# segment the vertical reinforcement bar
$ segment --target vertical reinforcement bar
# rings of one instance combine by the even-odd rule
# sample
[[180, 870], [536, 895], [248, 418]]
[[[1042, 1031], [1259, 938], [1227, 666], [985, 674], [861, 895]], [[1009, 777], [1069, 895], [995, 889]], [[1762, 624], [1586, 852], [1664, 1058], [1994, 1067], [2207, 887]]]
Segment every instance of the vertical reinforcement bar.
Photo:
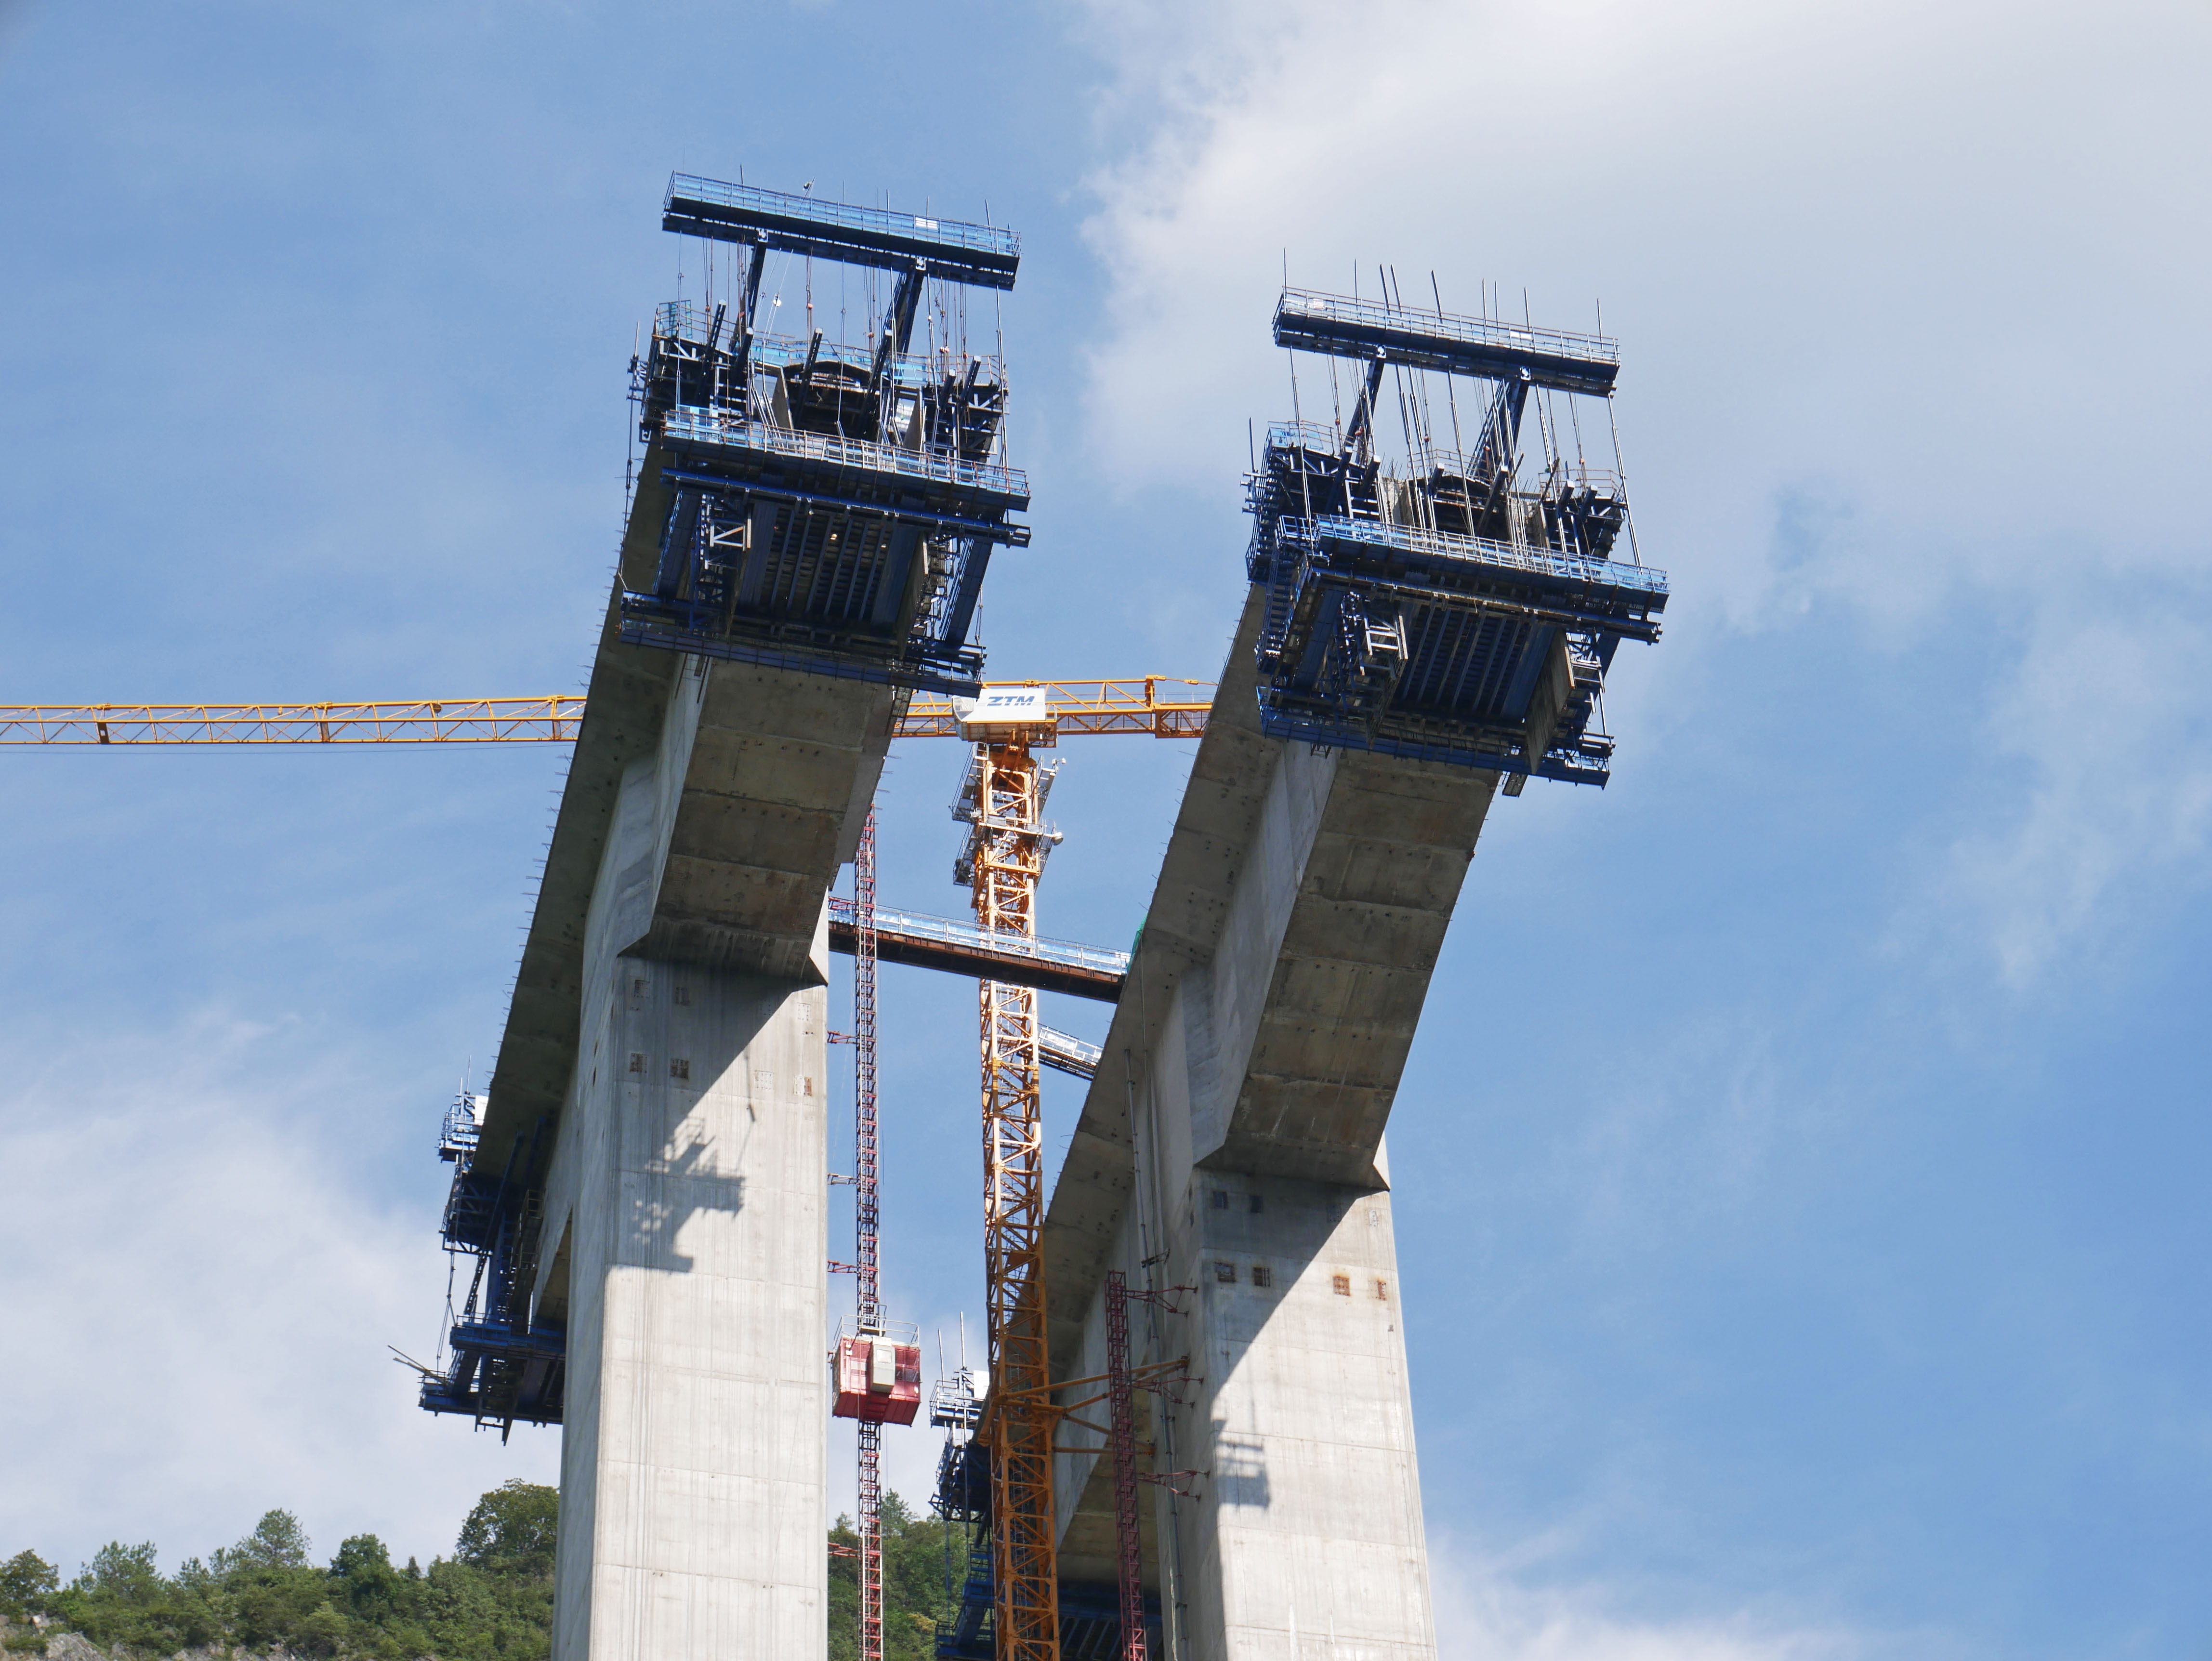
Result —
[[1138, 1508], [1133, 1378], [1129, 1354], [1128, 1294], [1125, 1274], [1118, 1269], [1107, 1272], [1103, 1288], [1110, 1409], [1111, 1454], [1114, 1462], [1117, 1554], [1121, 1629], [1121, 1661], [1146, 1661], [1146, 1639], [1141, 1575], [1141, 1549]]

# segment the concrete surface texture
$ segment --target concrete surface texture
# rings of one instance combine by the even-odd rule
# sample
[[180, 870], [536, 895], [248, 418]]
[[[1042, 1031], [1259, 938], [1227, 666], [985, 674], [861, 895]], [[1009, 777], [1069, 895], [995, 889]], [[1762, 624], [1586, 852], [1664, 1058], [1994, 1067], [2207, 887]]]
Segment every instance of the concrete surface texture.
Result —
[[[1134, 1287], [1186, 1286], [1175, 1313], [1141, 1310], [1132, 1326], [1144, 1360], [1188, 1355], [1192, 1381], [1156, 1414], [1157, 1469], [1197, 1470], [1189, 1499], [1156, 1488], [1150, 1582], [1163, 1594], [1177, 1660], [1358, 1653], [1420, 1660], [1435, 1652], [1382, 1134], [1436, 958], [1498, 780], [1491, 774], [1278, 743], [1259, 733], [1251, 665], [1256, 601], [1241, 622], [1124, 993], [1051, 1203], [1044, 1250], [1054, 1304], [1054, 1376], [1091, 1377], [1103, 1370], [1103, 1272], [1121, 1266]], [[1070, 1579], [1097, 1574], [1113, 1506], [1107, 1462], [1086, 1451], [1062, 1455], [1057, 1491]], [[1071, 1424], [1068, 1444], [1099, 1440]]]
[[824, 1653], [826, 1484], [825, 988], [625, 957], [604, 960], [580, 1088], [564, 1123], [548, 1196], [547, 1238], [559, 1244], [544, 1267], [539, 1309], [567, 1321], [568, 1352], [555, 1652], [565, 1661]]

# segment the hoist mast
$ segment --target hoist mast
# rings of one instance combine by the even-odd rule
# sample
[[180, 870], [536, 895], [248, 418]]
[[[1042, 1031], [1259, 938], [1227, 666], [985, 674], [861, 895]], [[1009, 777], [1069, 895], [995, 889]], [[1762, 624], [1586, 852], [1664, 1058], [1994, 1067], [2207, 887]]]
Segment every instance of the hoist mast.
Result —
[[[856, 1325], [873, 1338], [884, 1331], [879, 1278], [878, 1153], [877, 1116], [877, 1037], [876, 815], [872, 806], [863, 826], [854, 860], [855, 1004], [856, 1100], [855, 1112]], [[881, 1422], [864, 1418], [858, 1421], [859, 1661], [884, 1661], [884, 1590], [881, 1515]]]

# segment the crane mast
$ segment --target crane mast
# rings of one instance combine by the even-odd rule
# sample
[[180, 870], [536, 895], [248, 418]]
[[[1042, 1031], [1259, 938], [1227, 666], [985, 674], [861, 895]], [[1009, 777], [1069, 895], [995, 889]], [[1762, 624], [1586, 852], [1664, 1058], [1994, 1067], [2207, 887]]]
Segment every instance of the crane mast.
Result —
[[[1055, 1418], [1050, 1404], [1045, 1287], [1040, 1250], [1045, 1203], [1037, 993], [1031, 988], [985, 981], [981, 988], [987, 1321], [990, 1396], [983, 1430], [990, 1452], [997, 1661], [1059, 1661], [1058, 1597], [1052, 1465]], [[1041, 730], [1022, 727], [997, 733], [977, 745], [957, 812], [971, 818], [972, 835], [955, 873], [968, 882], [979, 924], [990, 933], [1036, 937], [1036, 896], [1044, 860], [1056, 837], [1042, 816], [1054, 770], [1041, 765], [1031, 751], [1032, 739], [1051, 739], [1048, 718]]]

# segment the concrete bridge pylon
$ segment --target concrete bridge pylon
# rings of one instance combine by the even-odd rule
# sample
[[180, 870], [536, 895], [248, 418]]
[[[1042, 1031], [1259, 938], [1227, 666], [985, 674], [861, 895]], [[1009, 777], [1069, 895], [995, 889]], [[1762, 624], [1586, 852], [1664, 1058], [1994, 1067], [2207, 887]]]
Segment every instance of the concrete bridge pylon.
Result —
[[[1190, 1357], [1181, 1404], [1152, 1396], [1146, 1429], [1159, 1469], [1192, 1470], [1187, 1494], [1158, 1486], [1146, 1538], [1171, 1654], [1191, 1661], [1351, 1653], [1421, 1661], [1435, 1650], [1383, 1128], [1455, 902], [1498, 781], [1495, 773], [1287, 743], [1261, 733], [1250, 665], [1262, 606], [1255, 595], [1241, 623], [1118, 1007], [1048, 1212], [1044, 1247], [1054, 1303], [1054, 1376], [1082, 1379], [1106, 1371], [1103, 1275], [1118, 1268], [1133, 1286], [1193, 1289], [1133, 1322], [1140, 1361]], [[1061, 1455], [1061, 1573], [1072, 1581], [1112, 1579], [1113, 1491], [1103, 1439], [1071, 1422], [1063, 1440], [1100, 1451]]]

